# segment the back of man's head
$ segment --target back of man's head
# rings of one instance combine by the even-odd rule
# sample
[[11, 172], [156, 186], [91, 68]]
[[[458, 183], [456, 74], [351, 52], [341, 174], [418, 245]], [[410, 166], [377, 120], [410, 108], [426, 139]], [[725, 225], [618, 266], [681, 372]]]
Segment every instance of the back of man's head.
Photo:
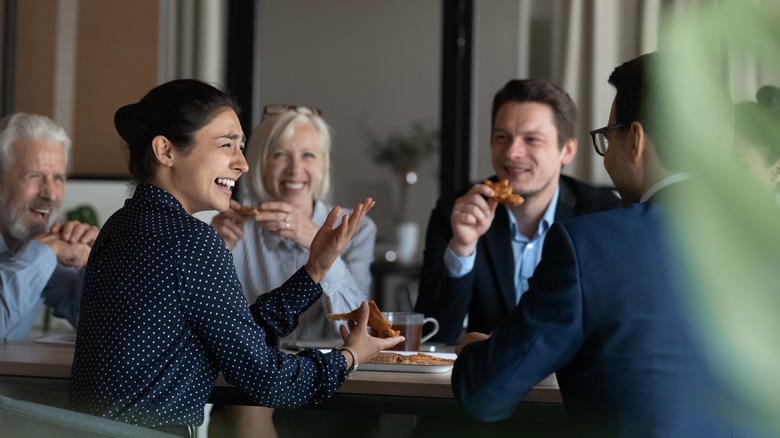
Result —
[[733, 108], [726, 86], [720, 78], [713, 74], [713, 66], [696, 62], [682, 52], [665, 52], [659, 51], [640, 56], [617, 67], [609, 77], [609, 83], [616, 88], [615, 105], [615, 123], [629, 124], [635, 121], [640, 122], [653, 143], [661, 164], [669, 170], [688, 170], [685, 161], [694, 158], [695, 150], [705, 148], [705, 152], [726, 156], [731, 146], [733, 135]]
[[66, 159], [69, 157], [71, 141], [64, 129], [54, 121], [45, 116], [18, 112], [0, 119], [0, 177], [13, 164], [16, 159], [12, 146], [15, 141], [22, 138], [31, 139], [40, 139], [52, 142], [60, 143], [64, 148]]
[[577, 107], [566, 91], [554, 84], [545, 80], [528, 79], [522, 80], [514, 79], [507, 82], [494, 96], [491, 115], [491, 130], [495, 123], [496, 116], [500, 107], [507, 102], [516, 102], [520, 103], [531, 102], [549, 105], [554, 112], [559, 144], [562, 146], [568, 140], [576, 137]]

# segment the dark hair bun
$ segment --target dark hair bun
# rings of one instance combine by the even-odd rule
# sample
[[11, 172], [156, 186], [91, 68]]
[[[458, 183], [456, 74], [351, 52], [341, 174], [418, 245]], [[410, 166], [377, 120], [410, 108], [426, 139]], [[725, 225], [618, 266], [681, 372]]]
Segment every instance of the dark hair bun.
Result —
[[767, 85], [760, 87], [756, 94], [756, 98], [759, 104], [771, 110], [776, 112], [780, 112], [780, 88], [770, 85]]
[[137, 118], [137, 111], [138, 103], [133, 103], [121, 107], [115, 112], [114, 119], [115, 128], [122, 139], [127, 143], [131, 143], [133, 132], [137, 127], [138, 123]]

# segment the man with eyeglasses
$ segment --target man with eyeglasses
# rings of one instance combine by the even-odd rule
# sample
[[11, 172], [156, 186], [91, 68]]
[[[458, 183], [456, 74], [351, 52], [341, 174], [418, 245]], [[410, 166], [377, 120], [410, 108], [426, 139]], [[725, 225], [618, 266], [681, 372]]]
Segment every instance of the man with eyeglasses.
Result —
[[[616, 90], [607, 127], [593, 132], [594, 144], [604, 158], [604, 166], [622, 197], [634, 205], [554, 224], [546, 238], [543, 256], [526, 293], [511, 316], [500, 323], [492, 333], [468, 333], [459, 347], [451, 381], [457, 401], [470, 415], [485, 422], [508, 418], [536, 382], [555, 371], [575, 436], [714, 437], [746, 436], [745, 414], [725, 380], [719, 379], [711, 360], [714, 353], [701, 337], [696, 308], [692, 308], [691, 282], [685, 271], [678, 237], [669, 220], [690, 202], [694, 180], [687, 180], [687, 163], [678, 159], [693, 141], [706, 142], [708, 150], [729, 149], [732, 121], [731, 105], [726, 88], [678, 87], [679, 95], [655, 93], [662, 87], [670, 87], [690, 78], [701, 78], [708, 73], [680, 70], [679, 58], [656, 51], [618, 66], [608, 80]], [[700, 131], [668, 116], [680, 101], [689, 115], [694, 112]], [[750, 424], [750, 436], [759, 436], [758, 424]]]
[[528, 287], [528, 280], [539, 261], [544, 238], [553, 222], [617, 207], [621, 201], [609, 190], [593, 187], [561, 173], [562, 167], [571, 162], [577, 151], [576, 127], [577, 108], [567, 93], [559, 87], [545, 80], [510, 80], [494, 96], [492, 111], [491, 149], [493, 166], [496, 173], [490, 180], [495, 181], [507, 179], [514, 192], [524, 196], [524, 202], [517, 207], [501, 206], [489, 198], [493, 193], [492, 189], [481, 183], [439, 200], [432, 214], [428, 225], [423, 267], [415, 310], [437, 319], [441, 327], [433, 340], [457, 345], [463, 335], [464, 319], [468, 317], [468, 330], [488, 333], [512, 311]]

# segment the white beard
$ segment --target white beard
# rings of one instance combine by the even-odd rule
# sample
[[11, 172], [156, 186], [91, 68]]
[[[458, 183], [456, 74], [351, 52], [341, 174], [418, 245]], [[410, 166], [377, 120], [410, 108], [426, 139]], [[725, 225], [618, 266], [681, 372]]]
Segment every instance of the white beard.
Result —
[[46, 234], [49, 230], [54, 222], [55, 215], [53, 210], [45, 224], [35, 223], [27, 224], [22, 217], [24, 211], [21, 209], [13, 209], [8, 206], [5, 201], [6, 197], [0, 194], [0, 220], [6, 227], [10, 236], [22, 242], [26, 242], [36, 236]]

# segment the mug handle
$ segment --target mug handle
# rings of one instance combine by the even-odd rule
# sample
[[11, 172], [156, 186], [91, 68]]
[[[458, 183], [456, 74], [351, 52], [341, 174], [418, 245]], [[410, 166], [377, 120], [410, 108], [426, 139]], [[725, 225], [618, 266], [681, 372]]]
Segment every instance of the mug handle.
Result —
[[438, 321], [434, 318], [430, 317], [428, 317], [423, 320], [423, 326], [427, 323], [431, 323], [433, 326], [433, 328], [430, 333], [429, 333], [425, 335], [421, 338], [421, 343], [423, 343], [430, 339], [432, 337], [437, 333], [439, 329], [439, 325]]

